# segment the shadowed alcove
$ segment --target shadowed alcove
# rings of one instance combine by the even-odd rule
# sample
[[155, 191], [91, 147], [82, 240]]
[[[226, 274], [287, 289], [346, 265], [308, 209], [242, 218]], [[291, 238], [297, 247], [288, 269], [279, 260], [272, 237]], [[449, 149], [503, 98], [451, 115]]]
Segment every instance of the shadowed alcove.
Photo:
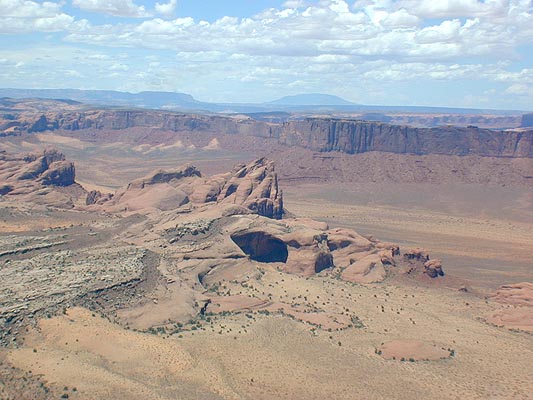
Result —
[[231, 236], [232, 240], [240, 247], [242, 251], [255, 261], [268, 263], [277, 262], [287, 263], [288, 253], [287, 245], [282, 241], [264, 232], [247, 232], [245, 233], [237, 233]]

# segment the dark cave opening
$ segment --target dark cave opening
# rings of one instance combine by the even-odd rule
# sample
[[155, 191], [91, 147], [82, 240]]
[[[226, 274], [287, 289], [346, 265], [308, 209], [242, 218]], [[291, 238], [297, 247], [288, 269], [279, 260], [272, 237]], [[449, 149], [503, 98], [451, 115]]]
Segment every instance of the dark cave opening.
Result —
[[242, 251], [255, 261], [267, 263], [272, 263], [277, 262], [286, 263], [288, 256], [288, 252], [287, 245], [282, 241], [264, 232], [248, 232], [244, 233], [238, 233], [231, 236], [231, 239], [240, 247]]

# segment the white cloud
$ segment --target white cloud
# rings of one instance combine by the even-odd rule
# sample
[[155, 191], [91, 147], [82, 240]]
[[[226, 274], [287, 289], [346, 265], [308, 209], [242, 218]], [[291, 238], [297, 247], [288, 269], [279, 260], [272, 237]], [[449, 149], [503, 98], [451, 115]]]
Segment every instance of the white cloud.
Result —
[[510, 6], [510, 0], [484, 0], [486, 1], [473, 0], [402, 0], [399, 4], [411, 13], [420, 17], [431, 18], [467, 17], [488, 16], [494, 17], [505, 15]]
[[146, 10], [144, 6], [135, 5], [132, 0], [73, 0], [71, 4], [85, 11], [100, 13], [121, 17], [129, 17], [138, 18], [149, 17], [150, 15]]
[[169, 2], [167, 3], [161, 3], [157, 2], [155, 6], [155, 9], [157, 13], [165, 17], [172, 17], [176, 9], [177, 5], [177, 0], [169, 0]]
[[0, 17], [23, 18], [53, 17], [60, 13], [61, 5], [57, 3], [49, 2], [39, 3], [29, 0], [0, 0]]
[[[155, 49], [169, 49], [183, 52], [218, 51], [231, 54], [293, 56], [338, 55], [354, 55], [402, 59], [409, 60], [414, 58], [445, 59], [473, 56], [485, 56], [496, 59], [511, 56], [515, 48], [521, 44], [533, 42], [533, 17], [528, 5], [522, 0], [488, 0], [483, 3], [473, 0], [467, 0], [461, 3], [462, 10], [469, 10], [480, 16], [462, 21], [457, 18], [444, 20], [435, 25], [425, 26], [419, 10], [419, 15], [414, 13], [409, 1], [397, 2], [382, 0], [358, 2], [351, 9], [345, 0], [322, 0], [317, 4], [301, 9], [269, 9], [251, 18], [224, 17], [212, 23], [185, 18], [166, 20], [160, 18], [150, 19], [136, 25], [95, 26], [82, 32], [74, 32], [66, 38], [73, 41], [113, 46], [139, 46]], [[443, 6], [430, 6], [441, 2], [419, 2], [421, 7], [436, 13], [442, 9], [460, 11], [459, 2], [450, 0]], [[295, 6], [299, 4], [290, 2], [285, 4]], [[484, 17], [489, 11], [491, 16]]]
[[446, 42], [457, 42], [460, 32], [461, 26], [461, 22], [456, 19], [454, 20], [448, 20], [444, 21], [439, 25], [435, 26], [431, 26], [418, 31], [415, 37], [417, 42], [421, 44], [433, 43]]
[[88, 59], [99, 60], [107, 60], [111, 59], [111, 57], [107, 55], [103, 54], [92, 54], [87, 57]]
[[67, 30], [74, 22], [74, 18], [66, 14], [61, 11], [62, 4], [47, 1], [40, 3], [29, 0], [0, 0], [0, 33], [9, 34], [25, 33], [34, 31], [51, 32], [55, 32]]
[[27, 33], [35, 31], [48, 32], [56, 32], [65, 31], [72, 27], [75, 22], [73, 16], [62, 13], [52, 17], [26, 18], [4, 18], [0, 17], [0, 33], [7, 34], [12, 34]]
[[129, 70], [130, 69], [128, 65], [123, 64], [119, 63], [114, 63], [116, 64], [112, 64], [109, 68], [109, 70], [114, 71], [122, 71], [124, 72]]
[[[442, 0], [360, 0], [355, 3], [343, 0], [286, 1], [280, 9], [271, 8], [248, 18], [224, 17], [212, 22], [170, 17], [178, 5], [177, 0], [160, 0], [148, 11], [135, 0], [72, 0], [80, 8], [119, 16], [140, 17], [152, 12], [160, 17], [125, 23], [98, 25], [64, 14], [60, 1], [39, 3], [32, 0], [0, 0], [0, 33], [16, 33], [36, 31], [65, 31], [64, 39], [75, 49], [75, 42], [93, 45], [99, 50], [79, 53], [75, 62], [63, 56], [43, 83], [52, 86], [50, 82], [61, 71], [78, 71], [87, 82], [103, 82], [117, 89], [139, 90], [154, 89], [188, 91], [215, 99], [231, 92], [278, 94], [290, 87], [310, 91], [338, 90], [338, 94], [353, 99], [349, 92], [370, 93], [368, 101], [388, 100], [391, 88], [396, 88], [396, 99], [401, 99], [399, 87], [403, 87], [406, 100], [414, 84], [420, 80], [444, 82], [451, 85], [457, 82], [488, 82], [496, 94], [473, 93], [471, 98], [517, 96], [533, 86], [533, 72], [530, 68], [520, 71], [513, 64], [525, 47], [533, 45], [533, 12], [530, 0]], [[41, 67], [19, 54], [25, 64], [15, 70], [16, 60], [0, 51], [0, 58], [10, 61], [1, 69], [10, 71], [21, 80], [36, 76]], [[47, 55], [51, 50], [36, 49], [36, 54]], [[69, 78], [74, 82], [75, 76], [62, 72]], [[169, 49], [175, 57], [168, 55]]]
[[533, 93], [533, 85], [528, 85], [520, 83], [516, 83], [508, 87], [505, 91], [505, 93], [513, 95], [526, 96], [527, 96], [531, 97]]
[[289, 1], [285, 1], [282, 6], [283, 8], [294, 9], [301, 8], [305, 6], [306, 6], [306, 1], [302, 0], [287, 0]]
[[419, 25], [421, 21], [418, 17], [410, 14], [404, 9], [399, 10], [391, 13], [386, 13], [386, 15], [381, 21], [381, 25], [388, 28], [413, 28]]
[[82, 74], [75, 70], [65, 70], [65, 74], [70, 77], [82, 78], [83, 76]]

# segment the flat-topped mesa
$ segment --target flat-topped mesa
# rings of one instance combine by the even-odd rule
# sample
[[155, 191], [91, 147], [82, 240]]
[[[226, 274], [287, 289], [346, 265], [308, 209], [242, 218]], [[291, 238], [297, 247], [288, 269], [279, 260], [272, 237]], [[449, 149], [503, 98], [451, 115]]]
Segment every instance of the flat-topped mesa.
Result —
[[283, 126], [279, 140], [283, 144], [303, 147], [316, 151], [325, 152], [336, 151], [352, 154], [363, 153], [373, 151], [404, 154], [426, 155], [430, 154], [463, 156], [472, 155], [487, 157], [502, 157], [533, 158], [533, 131], [522, 132], [481, 129], [474, 126], [466, 127], [446, 126], [431, 128], [419, 128], [389, 124], [378, 122], [327, 118], [309, 118], [304, 120], [287, 122]]
[[[240, 214], [253, 213], [270, 218], [281, 219], [283, 215], [283, 204], [282, 193], [278, 186], [278, 180], [272, 162], [263, 158], [244, 165], [238, 165], [231, 173], [221, 174], [206, 178], [192, 165], [185, 165], [170, 171], [158, 170], [143, 178], [133, 181], [126, 186], [118, 190], [110, 201], [101, 203], [111, 211], [129, 211], [152, 210], [169, 211], [188, 204], [197, 205], [212, 203], [220, 204], [227, 208], [227, 213]], [[87, 204], [93, 204], [99, 197], [92, 193], [91, 199]]]
[[[137, 127], [155, 129], [179, 133], [190, 132], [208, 134], [214, 137], [226, 135], [254, 136], [273, 140], [282, 145], [303, 147], [315, 151], [325, 152], [336, 151], [352, 154], [364, 153], [373, 151], [399, 154], [469, 156], [524, 158], [533, 158], [533, 130], [515, 131], [508, 131], [485, 129], [470, 125], [466, 127], [446, 126], [423, 128], [372, 121], [316, 117], [282, 123], [269, 123], [248, 118], [237, 118], [215, 115], [185, 114], [152, 110], [96, 110], [71, 111], [38, 113], [5, 119], [0, 118], [0, 136], [59, 130], [67, 131], [88, 130], [124, 130]], [[522, 127], [531, 127], [533, 123], [531, 115], [527, 114], [522, 117]]]

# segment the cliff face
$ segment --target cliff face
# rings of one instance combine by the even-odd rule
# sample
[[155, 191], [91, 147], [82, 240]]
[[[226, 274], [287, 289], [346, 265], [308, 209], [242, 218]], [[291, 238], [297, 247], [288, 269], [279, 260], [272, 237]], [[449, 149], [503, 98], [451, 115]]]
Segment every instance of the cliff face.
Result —
[[524, 114], [522, 117], [521, 123], [521, 127], [533, 127], [533, 113], [529, 114]]
[[308, 119], [303, 121], [292, 121], [284, 125], [279, 139], [282, 144], [293, 146], [299, 146], [322, 152], [337, 151], [353, 154], [374, 151], [413, 154], [472, 155], [499, 157], [533, 157], [533, 131], [522, 132], [506, 131], [497, 131], [475, 128], [442, 127], [434, 128], [414, 128], [406, 126], [398, 126], [374, 122], [327, 119]]
[[[271, 136], [271, 124], [250, 119], [242, 119], [214, 116], [190, 114], [179, 114], [151, 111], [97, 111], [58, 113], [45, 113], [32, 120], [18, 121], [16, 132], [40, 132], [59, 129], [68, 130], [96, 129], [101, 130], [122, 130], [137, 127], [157, 128], [170, 131], [198, 131], [214, 133], [239, 134], [267, 137]], [[9, 126], [14, 126], [11, 120]]]
[[0, 135], [18, 134], [22, 132], [39, 132], [58, 129], [75, 131], [87, 129], [106, 130], [122, 130], [137, 127], [177, 132], [198, 132], [215, 134], [243, 135], [277, 139], [281, 145], [297, 146], [321, 152], [337, 151], [352, 154], [375, 151], [405, 154], [473, 155], [499, 157], [533, 158], [533, 131], [497, 131], [473, 127], [463, 128], [450, 126], [431, 128], [418, 128], [367, 121], [314, 118], [277, 124], [258, 121], [252, 119], [190, 114], [180, 114], [155, 111], [94, 110], [81, 112], [48, 113], [28, 118], [5, 121], [5, 125], [0, 123]]

